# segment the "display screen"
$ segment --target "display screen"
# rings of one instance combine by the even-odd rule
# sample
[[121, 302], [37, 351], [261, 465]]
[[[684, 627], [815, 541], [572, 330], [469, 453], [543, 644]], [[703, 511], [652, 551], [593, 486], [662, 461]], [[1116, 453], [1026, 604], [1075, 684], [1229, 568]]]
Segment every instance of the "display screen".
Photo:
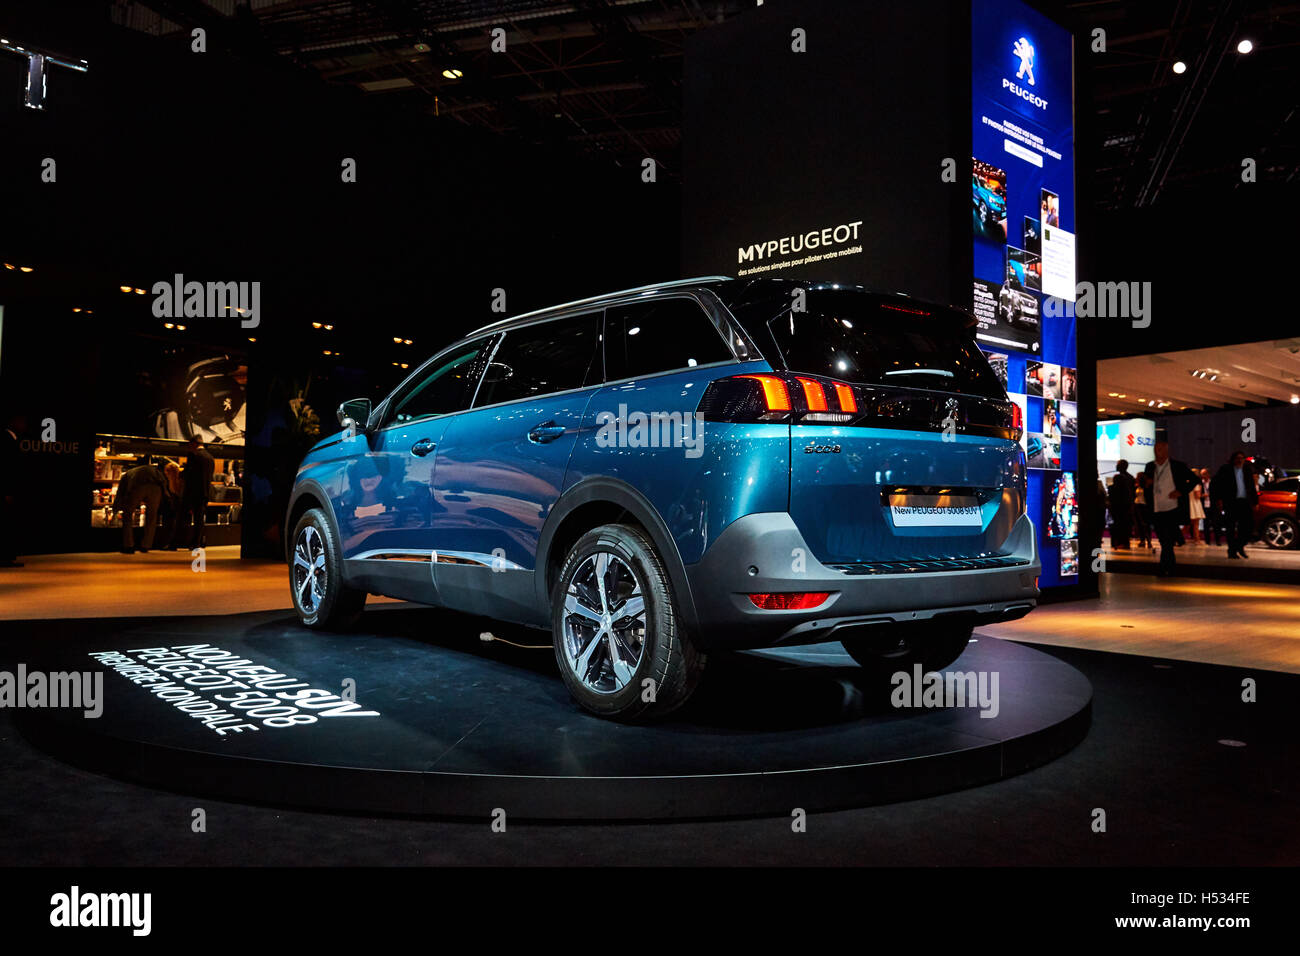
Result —
[[1059, 474], [1052, 483], [1049, 498], [1050, 511], [1047, 523], [1049, 537], [1065, 539], [1078, 538], [1078, 500], [1075, 473], [1071, 471], [1066, 471]]
[[1029, 513], [1040, 516], [1041, 587], [1077, 582], [1077, 548], [1059, 547], [1078, 536], [1079, 516], [1075, 479], [1079, 467], [1076, 327], [1069, 309], [1043, 309], [1044, 296], [1075, 300], [1075, 191], [1073, 113], [1073, 38], [1070, 32], [1018, 0], [971, 0], [971, 154], [972, 308], [977, 320], [976, 338], [986, 352], [1005, 356], [1008, 387], [1024, 410]]

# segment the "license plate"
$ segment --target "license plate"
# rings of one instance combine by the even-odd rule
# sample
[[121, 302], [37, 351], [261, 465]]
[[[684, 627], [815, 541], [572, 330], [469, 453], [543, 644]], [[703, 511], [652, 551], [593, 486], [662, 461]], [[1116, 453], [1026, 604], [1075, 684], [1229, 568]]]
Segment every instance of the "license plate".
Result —
[[910, 495], [906, 496], [890, 496], [890, 512], [894, 527], [982, 527], [983, 523], [981, 510], [971, 497]]

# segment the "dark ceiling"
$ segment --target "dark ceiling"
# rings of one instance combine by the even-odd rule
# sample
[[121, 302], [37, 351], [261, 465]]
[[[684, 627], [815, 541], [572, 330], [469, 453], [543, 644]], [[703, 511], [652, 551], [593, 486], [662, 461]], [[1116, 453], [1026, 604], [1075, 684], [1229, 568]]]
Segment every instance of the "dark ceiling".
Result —
[[[240, 55], [280, 58], [335, 84], [346, 85], [411, 111], [536, 142], [556, 143], [624, 165], [652, 155], [670, 178], [680, 171], [682, 52], [689, 34], [753, 8], [754, 0], [225, 0], [116, 0], [110, 10], [117, 25], [183, 42], [196, 25], [208, 29], [210, 42]], [[1042, 0], [1035, 5], [1076, 32], [1079, 43], [1080, 157], [1091, 166], [1091, 193], [1100, 211], [1149, 207], [1165, 194], [1200, 190], [1207, 183], [1239, 182], [1242, 159], [1255, 158], [1260, 182], [1291, 182], [1300, 168], [1297, 49], [1300, 44], [1300, 4], [1211, 0]], [[491, 51], [493, 27], [505, 29], [506, 51]], [[1105, 52], [1093, 52], [1093, 30], [1105, 30]], [[1249, 56], [1235, 52], [1242, 37], [1255, 43]], [[1171, 69], [1177, 59], [1188, 65], [1181, 75]], [[445, 70], [460, 70], [461, 78], [444, 77]]]

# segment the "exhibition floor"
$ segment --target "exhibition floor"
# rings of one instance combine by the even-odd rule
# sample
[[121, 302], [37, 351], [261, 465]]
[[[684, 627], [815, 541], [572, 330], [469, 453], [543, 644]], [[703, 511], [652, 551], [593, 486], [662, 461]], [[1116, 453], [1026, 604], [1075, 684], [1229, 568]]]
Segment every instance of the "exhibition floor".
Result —
[[[1254, 672], [1259, 681], [1259, 704], [1240, 701], [1241, 670], [1063, 648], [1049, 653], [1082, 673], [1094, 688], [1093, 725], [1082, 742], [1047, 765], [1010, 778], [961, 791], [873, 807], [809, 814], [806, 832], [793, 832], [789, 815], [707, 822], [508, 824], [505, 833], [494, 833], [487, 815], [477, 822], [348, 815], [239, 804], [131, 784], [76, 768], [36, 749], [15, 731], [11, 711], [0, 712], [0, 760], [6, 768], [6, 813], [0, 816], [0, 863], [37, 865], [455, 865], [690, 864], [729, 865], [867, 864], [909, 866], [970, 865], [1286, 865], [1300, 855], [1300, 767], [1295, 760], [1292, 705], [1300, 691], [1300, 676]], [[206, 832], [195, 833], [190, 825], [197, 807], [206, 813]], [[1098, 809], [1105, 811], [1105, 832], [1094, 829]], [[0, 647], [7, 660], [13, 647], [7, 638]]]
[[[1228, 559], [1226, 544], [1214, 545], [1201, 542], [1188, 542], [1176, 548], [1176, 559], [1183, 575], [1191, 577], [1209, 577], [1234, 580], [1300, 584], [1300, 549], [1274, 549], [1258, 543], [1246, 546], [1247, 559]], [[1124, 551], [1113, 550], [1107, 537], [1104, 544], [1108, 570], [1124, 573], [1133, 572], [1155, 574], [1159, 555], [1158, 542], [1150, 549], [1135, 545]]]
[[[1273, 584], [1181, 578], [1169, 580], [1134, 574], [1101, 574], [1101, 599], [1042, 606], [1021, 621], [985, 628], [989, 633], [1021, 641], [1300, 673], [1300, 613], [1295, 604], [1295, 590]], [[192, 572], [187, 552], [122, 555], [114, 553], [26, 556], [25, 567], [0, 571], [0, 620], [63, 619], [220, 614], [289, 609], [290, 603], [285, 567], [277, 561], [238, 559], [238, 547], [209, 548], [205, 572]], [[1153, 560], [1150, 552], [1133, 552], [1141, 562]], [[369, 604], [388, 603], [388, 599], [371, 597]]]

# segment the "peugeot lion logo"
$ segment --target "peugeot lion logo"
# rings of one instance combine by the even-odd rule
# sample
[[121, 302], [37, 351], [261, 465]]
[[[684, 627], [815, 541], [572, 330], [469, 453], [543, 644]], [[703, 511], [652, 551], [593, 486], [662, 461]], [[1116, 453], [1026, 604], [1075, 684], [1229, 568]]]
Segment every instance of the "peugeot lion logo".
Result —
[[1013, 49], [1014, 54], [1019, 58], [1020, 66], [1016, 75], [1016, 79], [1024, 79], [1027, 75], [1028, 85], [1035, 86], [1034, 71], [1034, 59], [1035, 53], [1034, 48], [1026, 38], [1022, 36], [1015, 43]]

